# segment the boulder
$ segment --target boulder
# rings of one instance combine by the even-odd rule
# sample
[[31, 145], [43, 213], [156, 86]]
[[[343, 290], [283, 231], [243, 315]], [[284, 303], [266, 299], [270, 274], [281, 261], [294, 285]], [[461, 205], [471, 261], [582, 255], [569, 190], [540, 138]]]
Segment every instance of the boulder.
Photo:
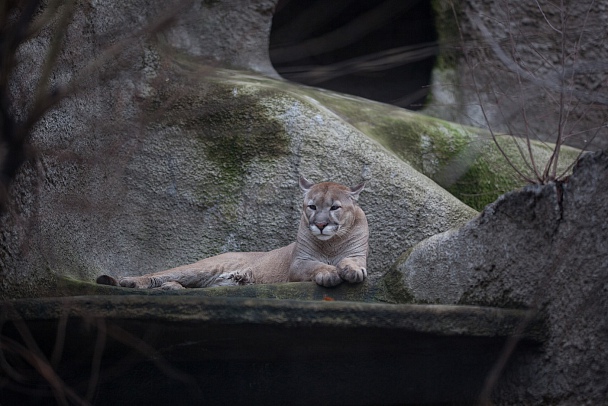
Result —
[[[528, 148], [540, 168], [544, 168], [553, 152], [554, 144], [531, 140], [529, 147], [523, 139], [502, 134], [495, 134], [495, 140], [490, 133], [484, 130], [419, 114], [405, 109], [333, 92], [321, 92], [311, 88], [298, 88], [297, 93], [305, 93], [321, 101], [329, 108], [360, 131], [376, 141], [421, 173], [427, 176], [472, 208], [481, 210], [504, 193], [529, 184], [517, 174], [516, 169], [529, 178], [535, 179], [530, 163]], [[580, 157], [580, 150], [563, 145], [560, 150], [560, 158], [558, 162], [558, 174], [568, 174], [570, 166]]]
[[[285, 245], [294, 239], [301, 203], [296, 180], [301, 173], [315, 181], [331, 180], [353, 185], [366, 180], [367, 185], [360, 202], [367, 213], [371, 228], [370, 287], [400, 254], [422, 239], [457, 226], [477, 214], [441, 187], [459, 196], [486, 195], [487, 189], [475, 193], [458, 183], [485, 185], [495, 193], [513, 187], [513, 178], [491, 168], [500, 159], [492, 142], [477, 131], [382, 104], [277, 80], [267, 56], [268, 32], [275, 2], [264, 0], [186, 2], [168, 9], [164, 2], [120, 2], [110, 5], [76, 3], [72, 21], [67, 27], [65, 44], [52, 73], [52, 86], [76, 83], [77, 92], [40, 120], [32, 136], [32, 150], [38, 154], [36, 164], [23, 166], [12, 188], [13, 210], [0, 217], [0, 297], [41, 296], [56, 293], [57, 281], [64, 276], [92, 282], [98, 274], [136, 275], [165, 269], [228, 251], [265, 251]], [[15, 104], [27, 106], [53, 30], [46, 30], [20, 48]], [[467, 200], [479, 208], [486, 202]]]
[[517, 360], [506, 374], [496, 394], [500, 404], [544, 404], [548, 398], [555, 404], [602, 403], [608, 390], [608, 375], [605, 361], [608, 354], [608, 323], [605, 316], [608, 309], [607, 291], [608, 281], [608, 226], [608, 207], [604, 204], [608, 198], [608, 155], [605, 151], [585, 155], [574, 169], [574, 173], [566, 182], [540, 186], [531, 186], [505, 195], [489, 206], [478, 216], [460, 228], [448, 231], [424, 240], [399, 259], [385, 280], [387, 288], [398, 302], [496, 306], [506, 308], [530, 308], [545, 315], [547, 322], [548, 338], [542, 349], [534, 356]]
[[[245, 15], [228, 10], [239, 2], [198, 2], [168, 30], [127, 46], [113, 70], [105, 64], [98, 77], [90, 77], [79, 92], [40, 120], [31, 142], [38, 153], [37, 165], [23, 167], [13, 186], [12, 195], [18, 197], [13, 210], [2, 217], [0, 248], [1, 297], [55, 295], [59, 278], [66, 277], [92, 282], [99, 274], [135, 275], [162, 270], [228, 251], [265, 251], [289, 244], [295, 237], [301, 206], [301, 194], [296, 183], [300, 173], [315, 181], [331, 180], [352, 185], [367, 181], [360, 203], [368, 215], [371, 231], [371, 252], [369, 258], [369, 289], [401, 252], [422, 239], [465, 222], [477, 213], [338, 115], [321, 101], [320, 91], [292, 85], [276, 79], [268, 69], [255, 69], [243, 61], [255, 59], [255, 46], [244, 48], [241, 62], [226, 48], [217, 59], [230, 69], [213, 67], [206, 47], [218, 42], [194, 22], [215, 18], [224, 21], [225, 28], [214, 33], [220, 37], [234, 35], [239, 31], [225, 22], [252, 24], [249, 20], [263, 18], [266, 22], [250, 32], [262, 42], [271, 19], [269, 2], [259, 1], [245, 8]], [[115, 29], [136, 11], [131, 3], [114, 6], [96, 5], [85, 11], [79, 3], [67, 32], [66, 50], [56, 68], [55, 84], [77, 75], [81, 56], [102, 52], [96, 38], [118, 38]], [[23, 45], [21, 69], [35, 70], [41, 41]], [[139, 25], [146, 28], [146, 21], [154, 21], [162, 5], [154, 2], [141, 14]], [[79, 36], [84, 28], [96, 35]], [[235, 48], [232, 38], [223, 45]]]
[[[495, 131], [522, 136], [530, 136], [533, 140], [554, 141], [559, 133], [564, 137], [562, 141], [569, 145], [590, 150], [600, 150], [608, 147], [608, 114], [604, 108], [596, 108], [608, 104], [607, 88], [602, 85], [608, 78], [602, 62], [608, 57], [608, 34], [604, 27], [607, 21], [606, 4], [592, 0], [569, 2], [562, 10], [551, 2], [488, 0], [467, 0], [457, 2], [437, 1], [433, 3], [440, 50], [434, 69], [429, 100], [423, 112], [451, 121], [479, 127], [491, 126]], [[569, 96], [560, 100], [560, 92]], [[555, 35], [559, 31], [569, 35]]]

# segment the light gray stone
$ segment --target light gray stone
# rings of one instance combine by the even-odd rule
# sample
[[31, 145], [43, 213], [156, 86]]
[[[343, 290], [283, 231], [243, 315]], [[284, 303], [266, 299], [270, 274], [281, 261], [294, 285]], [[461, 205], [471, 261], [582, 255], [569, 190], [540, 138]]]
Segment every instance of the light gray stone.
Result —
[[[300, 173], [315, 181], [331, 180], [352, 185], [368, 182], [359, 202], [367, 213], [371, 231], [369, 289], [402, 251], [427, 237], [465, 222], [477, 213], [325, 106], [317, 90], [299, 91], [299, 87], [251, 71], [273, 74], [254, 60], [264, 58], [272, 1], [254, 1], [198, 2], [168, 30], [147, 40], [137, 39], [116, 62], [105, 69], [101, 78], [91, 78], [79, 94], [65, 101], [41, 121], [34, 135], [34, 145], [40, 153], [38, 165], [24, 167], [14, 185], [13, 195], [20, 197], [14, 210], [1, 219], [0, 268], [2, 297], [51, 295], [60, 276], [92, 281], [100, 274], [135, 275], [166, 269], [228, 251], [265, 251], [289, 244], [295, 237], [302, 202], [297, 180]], [[68, 50], [57, 67], [58, 77], [73, 77], [82, 65], [80, 57], [97, 53], [104, 47], [99, 38], [117, 41], [131, 17], [136, 23], [129, 31], [157, 19], [163, 2], [123, 3], [108, 5], [95, 3], [87, 10], [80, 3], [66, 37], [79, 39], [65, 44]], [[22, 48], [23, 68], [34, 70], [43, 39]], [[224, 26], [212, 32], [192, 22], [216, 18]], [[238, 35], [258, 40], [235, 53]], [[232, 69], [210, 67], [209, 57], [219, 47], [218, 64]], [[80, 36], [84, 28], [96, 35]], [[234, 11], [243, 4], [242, 14]]]
[[541, 186], [532, 186], [505, 195], [464, 226], [432, 237], [420, 243], [400, 259], [389, 277], [395, 299], [417, 303], [466, 304], [536, 309], [547, 318], [549, 339], [536, 356], [518, 360], [507, 373], [496, 395], [501, 404], [545, 404], [549, 398], [553, 404], [601, 404], [608, 394], [608, 370], [606, 362], [608, 354], [608, 323], [605, 316], [608, 310], [608, 205], [608, 155], [605, 151], [584, 156], [566, 183]]
[[[604, 62], [608, 56], [608, 32], [604, 28], [608, 22], [606, 2], [590, 0], [561, 2], [561, 6], [545, 1], [493, 0], [466, 0], [457, 2], [447, 1], [435, 1], [436, 22], [441, 50], [433, 74], [430, 103], [423, 109], [426, 113], [452, 121], [484, 128], [490, 125], [494, 131], [530, 137], [535, 140], [554, 141], [561, 121], [566, 144], [593, 151], [608, 148], [608, 112], [604, 107], [608, 102], [608, 94], [605, 84], [608, 79]], [[566, 96], [560, 100], [562, 85]]]

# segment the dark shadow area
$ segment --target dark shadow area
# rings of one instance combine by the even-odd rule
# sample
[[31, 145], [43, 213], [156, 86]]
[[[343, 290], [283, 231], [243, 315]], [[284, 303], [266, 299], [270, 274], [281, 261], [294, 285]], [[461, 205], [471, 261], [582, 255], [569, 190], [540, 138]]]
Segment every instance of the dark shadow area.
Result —
[[350, 0], [279, 0], [273, 20], [270, 41], [270, 57], [274, 67], [282, 77], [300, 83], [359, 96], [415, 110], [421, 108], [427, 95], [437, 51], [437, 36], [431, 2], [427, 0], [380, 0], [376, 1]]
[[[103, 323], [106, 329], [121, 333], [125, 337], [106, 335], [103, 356], [97, 359], [94, 350], [99, 339], [97, 328], [74, 318], [66, 324], [65, 348], [56, 371], [66, 385], [78, 393], [86, 393], [93, 376], [97, 375], [93, 405], [135, 404], [166, 405], [176, 401], [180, 404], [306, 404], [440, 404], [447, 402], [471, 405], [479, 396], [484, 380], [504, 343], [504, 338], [474, 337], [446, 337], [385, 329], [322, 327], [283, 328], [278, 326], [151, 322], [129, 320]], [[48, 382], [31, 370], [19, 368], [18, 373], [30, 377], [24, 383], [0, 389], [3, 398], [17, 404], [50, 404], [56, 400]], [[44, 337], [57, 330], [57, 324], [46, 321], [28, 322], [28, 327], [51, 359], [52, 345], [45, 346]], [[19, 334], [9, 327], [5, 326], [4, 335], [18, 340]], [[150, 349], [150, 354], [142, 354], [136, 340], [142, 340]], [[99, 372], [90, 369], [98, 362]]]
[[[0, 404], [15, 405], [79, 404], [110, 405], [224, 404], [229, 405], [277, 404], [372, 405], [390, 404], [463, 405], [476, 403], [487, 376], [511, 333], [525, 316], [525, 312], [503, 309], [450, 306], [396, 305], [337, 302], [231, 298], [202, 298], [168, 295], [160, 297], [114, 297], [94, 296], [12, 301], [0, 309]], [[542, 338], [538, 335], [543, 321], [538, 319], [524, 331], [515, 355], [537, 353]]]

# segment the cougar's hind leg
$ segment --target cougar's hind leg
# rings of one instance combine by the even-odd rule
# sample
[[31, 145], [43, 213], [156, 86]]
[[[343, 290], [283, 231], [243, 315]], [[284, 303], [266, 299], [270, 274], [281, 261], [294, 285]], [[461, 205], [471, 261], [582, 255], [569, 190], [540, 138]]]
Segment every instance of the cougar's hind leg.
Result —
[[253, 272], [250, 270], [237, 270], [220, 274], [214, 282], [209, 287], [220, 286], [233, 286], [254, 284]]
[[201, 281], [208, 272], [200, 272], [200, 269], [193, 264], [151, 274], [135, 277], [124, 277], [119, 280], [120, 286], [132, 288], [145, 289], [154, 289], [159, 288], [165, 290], [171, 290], [185, 288], [203, 287]]
[[178, 282], [174, 281], [164, 282], [159, 288], [155, 288], [153, 289], [168, 290], [177, 290], [186, 289], [185, 287]]
[[251, 284], [255, 282], [249, 259], [242, 254], [230, 253], [208, 258], [195, 263], [174, 268], [164, 271], [139, 276], [123, 277], [118, 280], [106, 275], [98, 278], [98, 283], [102, 283], [131, 288], [144, 289], [157, 289], [170, 290], [186, 288], [202, 288], [214, 286], [223, 286]]

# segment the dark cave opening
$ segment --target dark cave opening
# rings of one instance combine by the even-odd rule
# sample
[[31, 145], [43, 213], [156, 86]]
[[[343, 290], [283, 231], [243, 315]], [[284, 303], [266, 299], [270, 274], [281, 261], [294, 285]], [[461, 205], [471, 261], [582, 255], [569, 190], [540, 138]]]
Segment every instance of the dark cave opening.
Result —
[[438, 50], [434, 16], [430, 0], [279, 0], [273, 20], [270, 38], [270, 56], [273, 66], [282, 77], [295, 82], [350, 94], [415, 110], [422, 108], [429, 90], [431, 75]]

